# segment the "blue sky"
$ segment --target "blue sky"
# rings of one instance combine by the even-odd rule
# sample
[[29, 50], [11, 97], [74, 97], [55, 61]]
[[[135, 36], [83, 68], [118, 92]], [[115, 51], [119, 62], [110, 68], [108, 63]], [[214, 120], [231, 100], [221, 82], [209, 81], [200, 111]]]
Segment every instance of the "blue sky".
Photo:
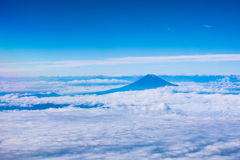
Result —
[[[0, 0], [0, 73], [4, 76], [28, 76], [51, 75], [94, 75], [103, 74], [107, 75], [144, 74], [150, 73], [161, 74], [240, 74], [239, 70], [240, 66], [239, 58], [240, 50], [240, 13], [239, 8], [240, 2], [236, 0], [113, 0], [19, 0]], [[174, 62], [164, 61], [163, 60], [155, 62], [151, 61], [140, 63], [136, 57], [152, 57], [153, 60], [157, 57], [167, 57], [174, 58]], [[190, 61], [189, 57], [184, 60], [178, 61], [173, 56], [182, 56], [184, 55], [194, 56], [199, 55], [205, 55], [208, 60], [199, 60]], [[135, 57], [132, 62], [102, 63], [112, 58], [120, 59], [124, 57]], [[221, 55], [229, 55], [229, 58], [225, 60], [221, 59]], [[216, 56], [210, 60], [208, 55], [220, 55], [220, 58]], [[63, 63], [63, 61], [68, 61], [68, 63]], [[71, 64], [81, 64], [71, 66]], [[55, 66], [56, 63], [61, 65]]]

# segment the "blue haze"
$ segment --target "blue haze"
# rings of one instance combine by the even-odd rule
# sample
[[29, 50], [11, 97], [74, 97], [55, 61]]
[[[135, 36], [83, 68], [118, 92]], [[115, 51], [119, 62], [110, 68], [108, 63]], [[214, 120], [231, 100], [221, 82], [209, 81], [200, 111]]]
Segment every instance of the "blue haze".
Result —
[[[105, 160], [140, 159], [182, 159], [186, 160], [199, 159], [208, 159], [235, 160], [240, 159], [240, 62], [240, 17], [240, 0], [0, 0], [0, 153], [0, 159], [9, 160], [90, 160], [101, 159]], [[147, 74], [155, 74], [165, 80], [163, 84], [177, 84], [175, 85], [165, 85], [145, 81], [136, 89], [131, 84]], [[127, 86], [125, 92], [117, 92], [106, 94], [95, 94], [101, 92], [110, 91]]]

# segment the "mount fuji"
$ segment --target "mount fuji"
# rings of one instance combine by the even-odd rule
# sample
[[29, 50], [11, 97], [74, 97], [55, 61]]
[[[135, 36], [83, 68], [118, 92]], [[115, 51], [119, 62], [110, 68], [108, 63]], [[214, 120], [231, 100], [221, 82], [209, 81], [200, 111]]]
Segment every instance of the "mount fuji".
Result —
[[136, 91], [141, 90], [152, 89], [160, 87], [169, 86], [178, 86], [178, 85], [170, 83], [164, 80], [153, 74], [149, 74], [134, 82], [132, 83], [127, 85], [120, 88], [111, 89], [106, 91], [95, 92], [94, 94], [98, 94], [97, 95], [101, 94], [105, 94], [117, 92], [130, 91]]

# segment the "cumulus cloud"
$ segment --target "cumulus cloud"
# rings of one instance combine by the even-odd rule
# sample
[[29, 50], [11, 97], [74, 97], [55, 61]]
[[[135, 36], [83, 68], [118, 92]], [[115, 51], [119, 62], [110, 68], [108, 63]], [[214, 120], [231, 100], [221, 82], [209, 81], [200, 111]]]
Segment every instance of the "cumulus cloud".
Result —
[[23, 159], [49, 159], [108, 159], [147, 159], [239, 159], [240, 142], [239, 137], [240, 137], [239, 120], [194, 118], [174, 115], [169, 115], [151, 116], [121, 113], [113, 110], [97, 108], [85, 110], [76, 108], [69, 107], [60, 109], [51, 109], [39, 111], [0, 112], [0, 128], [1, 134], [0, 138], [1, 144], [0, 146], [1, 150], [0, 154], [1, 158], [18, 160]]
[[85, 105], [92, 105], [101, 104], [105, 107], [109, 107], [115, 110], [132, 113], [141, 114], [149, 114], [167, 111], [158, 106], [165, 105], [170, 108], [169, 113], [180, 113], [186, 115], [192, 116], [221, 117], [236, 117], [240, 115], [239, 109], [240, 103], [239, 98], [239, 94], [225, 94], [229, 92], [229, 91], [214, 87], [214, 85], [209, 85], [198, 83], [191, 83], [185, 84], [181, 83], [180, 87], [166, 87], [155, 89], [140, 91], [121, 92], [117, 93], [101, 95], [81, 95], [53, 97], [45, 97], [39, 98], [35, 96], [23, 96], [20, 94], [8, 94], [0, 97], [1, 102], [7, 105], [15, 106], [30, 107], [34, 105], [45, 104], [49, 103], [58, 105], [61, 104], [67, 104], [75, 106], [84, 104]]
[[[30, 160], [83, 159], [148, 159], [184, 159], [188, 160], [197, 159], [240, 159], [240, 127], [239, 129], [240, 105], [239, 94], [233, 94], [228, 92], [227, 88], [232, 87], [238, 87], [238, 82], [232, 83], [226, 78], [216, 82], [206, 83], [179, 82], [180, 87], [164, 87], [150, 90], [122, 92], [103, 95], [81, 95], [53, 97], [38, 97], [20, 93], [13, 93], [0, 96], [0, 108], [9, 105], [27, 107], [31, 107], [38, 104], [68, 104], [68, 107], [56, 109], [51, 108], [43, 110], [0, 111], [0, 155], [1, 159]], [[85, 109], [74, 107], [83, 104], [92, 105], [101, 103], [104, 107]], [[40, 83], [49, 85], [48, 82], [40, 82]], [[69, 85], [65, 81], [62, 85]], [[52, 85], [60, 85], [57, 83]]]

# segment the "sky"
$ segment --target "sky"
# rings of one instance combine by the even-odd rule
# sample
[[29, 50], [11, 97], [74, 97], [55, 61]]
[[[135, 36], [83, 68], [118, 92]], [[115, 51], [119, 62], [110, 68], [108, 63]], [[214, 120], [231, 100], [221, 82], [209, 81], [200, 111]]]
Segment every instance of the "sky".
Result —
[[127, 75], [146, 74], [150, 73], [157, 74], [240, 74], [240, 40], [240, 12], [239, 8], [240, 2], [236, 0], [117, 0], [0, 0], [0, 76], [49, 76], [90, 75]]

